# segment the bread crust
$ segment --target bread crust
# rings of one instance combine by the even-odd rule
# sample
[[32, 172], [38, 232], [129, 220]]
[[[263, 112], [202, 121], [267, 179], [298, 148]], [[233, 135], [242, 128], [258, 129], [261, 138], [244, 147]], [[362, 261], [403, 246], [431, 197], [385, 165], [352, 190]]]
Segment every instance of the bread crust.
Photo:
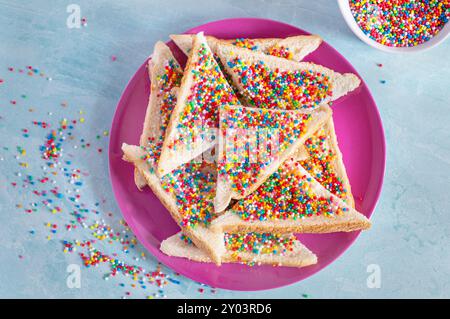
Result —
[[[284, 38], [260, 38], [250, 39], [256, 47], [256, 51], [262, 52], [268, 54], [272, 48], [281, 47], [288, 48], [292, 55], [292, 60], [301, 61], [306, 56], [317, 49], [323, 41], [319, 35], [312, 35], [306, 36], [302, 35], [300, 36], [295, 36]], [[192, 34], [181, 34], [179, 35], [170, 35], [170, 37], [183, 52], [188, 55], [192, 48], [192, 42], [194, 35]], [[236, 39], [218, 39], [212, 36], [206, 36], [208, 44], [213, 52], [216, 53], [216, 47], [217, 43], [233, 44]]]

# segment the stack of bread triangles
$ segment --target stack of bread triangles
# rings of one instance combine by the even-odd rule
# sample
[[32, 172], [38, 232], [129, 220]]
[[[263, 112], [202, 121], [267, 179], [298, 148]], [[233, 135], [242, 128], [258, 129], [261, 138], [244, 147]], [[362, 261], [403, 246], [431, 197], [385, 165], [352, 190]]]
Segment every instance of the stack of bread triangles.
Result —
[[135, 165], [135, 182], [139, 189], [149, 185], [181, 228], [181, 232], [161, 242], [161, 250], [168, 255], [204, 262], [236, 262], [250, 264], [270, 264], [295, 267], [302, 267], [317, 263], [317, 257], [296, 238], [295, 233], [321, 233], [362, 230], [370, 227], [369, 220], [355, 210], [349, 182], [335, 134], [331, 108], [327, 104], [357, 88], [361, 81], [353, 74], [341, 74], [320, 65], [300, 61], [322, 43], [319, 36], [297, 36], [286, 38], [220, 40], [200, 33], [196, 35], [175, 35], [171, 38], [188, 57], [184, 71], [167, 46], [161, 42], [157, 43], [148, 67], [151, 84], [151, 92], [139, 146], [123, 144], [124, 159]]

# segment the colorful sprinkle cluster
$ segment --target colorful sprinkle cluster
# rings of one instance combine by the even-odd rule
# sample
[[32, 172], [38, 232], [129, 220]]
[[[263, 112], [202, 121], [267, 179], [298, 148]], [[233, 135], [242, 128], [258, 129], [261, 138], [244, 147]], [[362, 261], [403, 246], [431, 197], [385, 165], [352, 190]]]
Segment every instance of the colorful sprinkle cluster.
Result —
[[[62, 142], [66, 139], [66, 135], [64, 133], [67, 129], [67, 136], [71, 136], [71, 132], [74, 128], [74, 125], [78, 122], [75, 120], [73, 120], [69, 123], [68, 119], [63, 119], [60, 123], [59, 128], [51, 131], [48, 135], [44, 145], [41, 146], [40, 149], [42, 153], [42, 158], [46, 160], [50, 160], [54, 162], [58, 161], [62, 154]], [[33, 121], [33, 124], [45, 128], [49, 126], [48, 123]], [[41, 124], [45, 123], [45, 125]]]
[[270, 55], [271, 55], [288, 59], [292, 60], [293, 59], [293, 55], [291, 51], [290, 51], [288, 47], [278, 45], [274, 45], [274, 46], [268, 49], [266, 53]]
[[[146, 283], [150, 283], [162, 287], [168, 284], [168, 276], [162, 272], [159, 265], [156, 270], [150, 272], [146, 272], [145, 269], [139, 266], [128, 264], [114, 257], [105, 254], [95, 248], [92, 241], [88, 241], [81, 243], [77, 243], [82, 247], [86, 246], [88, 250], [87, 254], [80, 252], [80, 256], [83, 262], [84, 266], [89, 267], [96, 266], [103, 263], [109, 264], [111, 272], [104, 277], [106, 280], [110, 277], [114, 277], [119, 273], [129, 276], [135, 281], [139, 282], [142, 288], [145, 288]], [[65, 245], [69, 245], [73, 248], [73, 244], [66, 242]]]
[[449, 20], [450, 16], [450, 2], [447, 0], [442, 1], [440, 0], [349, 0], [351, 10], [356, 22], [364, 33], [374, 40], [384, 45], [392, 47], [407, 47], [416, 46], [429, 40], [439, 32]]
[[192, 240], [187, 236], [183, 233], [180, 234], [180, 239], [185, 243], [189, 245], [193, 244]]
[[233, 207], [233, 211], [244, 220], [248, 221], [283, 220], [291, 219], [295, 220], [308, 217], [321, 215], [331, 217], [342, 214], [348, 210], [348, 208], [340, 206], [332, 196], [325, 197], [317, 195], [313, 188], [317, 181], [300, 173], [298, 167], [300, 163], [285, 163], [277, 172], [273, 174], [254, 192], [244, 199], [238, 201]]
[[227, 64], [231, 71], [237, 75], [243, 88], [241, 93], [248, 101], [252, 105], [260, 108], [293, 109], [308, 109], [317, 107], [325, 98], [332, 95], [332, 85], [329, 77], [321, 73], [315, 72], [308, 70], [284, 71], [277, 69], [273, 70], [262, 61], [254, 63], [236, 57], [230, 59]]
[[[222, 137], [226, 146], [219, 155], [218, 172], [219, 176], [223, 177], [230, 181], [232, 190], [240, 195], [244, 195], [246, 190], [257, 181], [260, 172], [276, 160], [279, 156], [284, 151], [305, 133], [308, 122], [311, 120], [311, 115], [298, 112], [227, 106], [221, 109], [221, 124], [220, 129]], [[251, 142], [256, 135], [257, 145], [251, 145]], [[256, 152], [258, 158], [251, 157]], [[258, 148], [253, 150], [252, 147]]]
[[231, 43], [234, 45], [238, 47], [249, 49], [253, 51], [258, 50], [258, 47], [253, 40], [245, 38], [237, 38]]
[[50, 159], [56, 159], [60, 156], [61, 148], [61, 140], [58, 140], [57, 132], [53, 129], [50, 134], [48, 134], [47, 138], [44, 145], [41, 148], [42, 153], [42, 157], [47, 160]]
[[269, 233], [256, 233], [253, 232], [245, 234], [231, 234], [225, 233], [224, 236], [225, 246], [227, 250], [234, 252], [237, 258], [237, 253], [244, 252], [248, 252], [256, 254], [260, 254], [283, 255], [293, 250], [297, 240], [294, 235], [285, 236]]
[[159, 131], [153, 131], [146, 133], [149, 134], [146, 142], [141, 147], [145, 152], [145, 157], [143, 158], [149, 165], [150, 172], [154, 172], [156, 165], [161, 153], [161, 150], [165, 134], [170, 118], [172, 111], [176, 104], [177, 97], [174, 89], [180, 86], [183, 73], [181, 68], [177, 62], [173, 59], [168, 59], [165, 63], [163, 73], [157, 76], [157, 82], [156, 86], [159, 90], [156, 92], [160, 119], [160, 124]]
[[[288, 59], [293, 59], [293, 55], [289, 48], [281, 45], [275, 45], [267, 49], [265, 53], [271, 55]], [[249, 49], [253, 51], [256, 51], [260, 49], [252, 39], [242, 38], [237, 38], [231, 43], [237, 47]]]
[[[230, 104], [237, 104], [238, 100], [233, 90], [227, 81], [215, 59], [212, 53], [204, 42], [196, 52], [195, 61], [190, 72], [192, 72], [193, 80], [190, 94], [185, 102], [185, 106], [181, 114], [176, 128], [180, 132], [179, 137], [168, 147], [173, 148], [180, 144], [190, 144], [183, 137], [188, 137], [194, 140], [201, 136], [205, 130], [218, 127], [218, 110], [221, 105]], [[210, 137], [215, 139], [215, 136]]]
[[216, 176], [210, 168], [208, 164], [191, 162], [185, 164], [161, 178], [161, 184], [165, 191], [176, 196], [177, 205], [178, 209], [182, 216], [182, 220], [179, 226], [186, 227], [194, 227], [199, 224], [203, 225], [207, 225], [212, 221], [213, 201], [215, 194]]
[[342, 179], [338, 176], [336, 174], [334, 163], [336, 159], [336, 154], [330, 145], [329, 137], [323, 127], [311, 137], [305, 141], [305, 144], [309, 157], [299, 163], [307, 170], [309, 174], [328, 190], [335, 195], [345, 200], [347, 199], [347, 191], [344, 186]]
[[181, 68], [178, 64], [174, 59], [169, 59], [166, 63], [164, 69], [164, 73], [158, 76], [157, 81], [158, 81], [157, 86], [160, 89], [157, 93], [157, 98], [161, 101], [160, 106], [160, 111], [161, 121], [160, 126], [161, 136], [164, 136], [173, 109], [176, 103], [176, 92], [173, 91], [174, 88], [178, 88], [180, 86], [183, 73]]
[[122, 245], [122, 251], [128, 252], [130, 248], [134, 248], [138, 242], [134, 236], [130, 236], [125, 232], [114, 231], [111, 226], [110, 226], [103, 221], [97, 221], [88, 227], [92, 232], [92, 236], [98, 240], [101, 241], [107, 240], [109, 243], [118, 242]]

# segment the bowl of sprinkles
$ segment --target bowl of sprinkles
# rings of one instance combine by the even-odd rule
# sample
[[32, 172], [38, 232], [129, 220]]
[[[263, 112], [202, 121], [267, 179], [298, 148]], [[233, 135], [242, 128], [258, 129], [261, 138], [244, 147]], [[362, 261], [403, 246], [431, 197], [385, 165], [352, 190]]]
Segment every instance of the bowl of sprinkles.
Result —
[[338, 4], [346, 22], [350, 28], [361, 40], [375, 48], [388, 52], [414, 52], [426, 50], [437, 45], [445, 40], [450, 33], [450, 0], [338, 0]]

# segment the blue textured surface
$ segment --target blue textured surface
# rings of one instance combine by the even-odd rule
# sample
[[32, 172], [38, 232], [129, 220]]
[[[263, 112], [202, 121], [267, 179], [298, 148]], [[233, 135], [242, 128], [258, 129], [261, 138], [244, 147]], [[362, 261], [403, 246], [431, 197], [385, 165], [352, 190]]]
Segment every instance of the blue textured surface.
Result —
[[[66, 1], [0, 1], [0, 216], [0, 297], [61, 297], [70, 298], [167, 296], [172, 297], [282, 297], [295, 298], [354, 297], [363, 298], [386, 297], [450, 297], [450, 232], [448, 191], [450, 184], [450, 79], [449, 41], [427, 52], [409, 55], [391, 55], [376, 51], [358, 40], [346, 26], [334, 1], [213, 1], [137, 1], [77, 1], [88, 24], [78, 29], [67, 29]], [[114, 200], [108, 178], [106, 150], [109, 138], [103, 134], [109, 127], [117, 101], [129, 78], [151, 52], [155, 41], [205, 22], [230, 17], [262, 17], [283, 21], [320, 35], [340, 52], [354, 65], [371, 89], [382, 116], [387, 142], [387, 171], [382, 195], [373, 217], [373, 228], [363, 234], [343, 256], [324, 270], [303, 282], [270, 291], [244, 293], [210, 289], [181, 277], [162, 266], [162, 272], [174, 279], [161, 288], [146, 280], [144, 284], [120, 274], [106, 281], [103, 276], [111, 271], [106, 262], [97, 268], [81, 266], [81, 288], [68, 289], [66, 267], [71, 263], [83, 265], [78, 252], [86, 252], [86, 248], [77, 247], [77, 251], [64, 253], [62, 240], [92, 240], [97, 230], [96, 248], [110, 256], [152, 271], [158, 265], [152, 256], [141, 257], [143, 250], [139, 244], [123, 244], [133, 236], [120, 222], [121, 216]], [[63, 154], [56, 168], [48, 167], [40, 149], [50, 131], [57, 128], [63, 118], [77, 121], [73, 129], [64, 129]], [[381, 288], [367, 288], [367, 266], [375, 263], [381, 268]], [[103, 220], [107, 234], [110, 227], [119, 233], [118, 239], [101, 239], [102, 231], [92, 223]], [[76, 229], [68, 232], [65, 228], [73, 219], [74, 210], [85, 217], [83, 224], [75, 221]], [[66, 174], [81, 170], [82, 185], [73, 184]], [[44, 121], [51, 126], [44, 128], [34, 125], [32, 121]], [[57, 232], [53, 233], [46, 223], [57, 224]], [[35, 68], [31, 77], [27, 65]], [[47, 183], [38, 180], [49, 177]]]

